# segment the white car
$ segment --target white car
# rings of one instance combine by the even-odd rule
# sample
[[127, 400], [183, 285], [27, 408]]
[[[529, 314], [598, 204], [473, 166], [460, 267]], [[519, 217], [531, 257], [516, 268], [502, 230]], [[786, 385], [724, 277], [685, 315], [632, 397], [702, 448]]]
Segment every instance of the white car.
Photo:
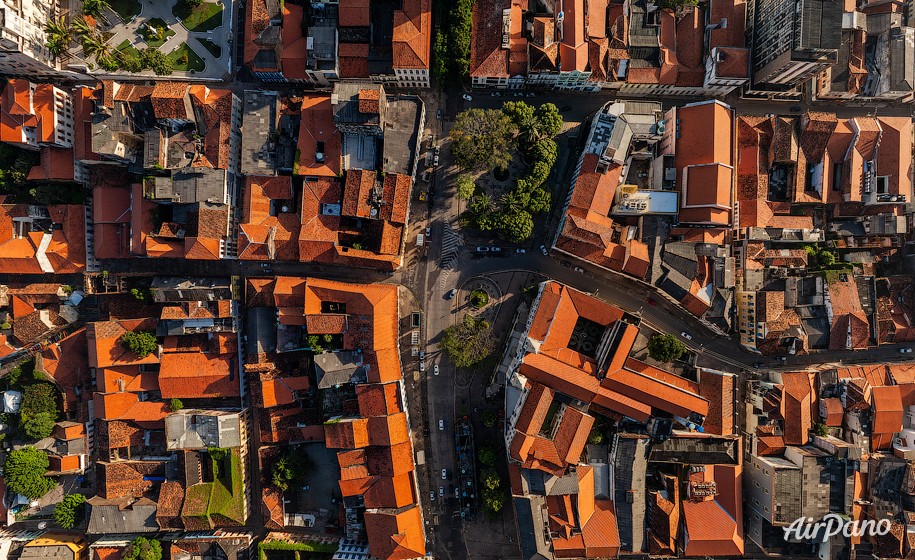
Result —
[[442, 480], [446, 480], [447, 478], [447, 469], [443, 468], [441, 472]]
[[436, 497], [435, 491], [433, 490], [431, 491], [430, 492], [430, 500], [434, 501]]
[[444, 496], [444, 488], [445, 487], [441, 486], [439, 488], [439, 496], [442, 497]]
[[899, 349], [899, 352], [904, 354], [906, 353], [910, 353], [912, 352], [912, 348], [906, 347]]
[[444, 423], [443, 419], [440, 419], [439, 422], [439, 430], [442, 431], [444, 430]]
[[455, 288], [446, 293], [445, 298], [448, 299], [453, 299], [455, 296], [457, 292], [456, 288]]
[[542, 254], [546, 256], [548, 255], [548, 251], [544, 244], [539, 247], [539, 248]]
[[463, 94], [462, 97], [465, 101], [472, 101], [472, 96], [471, 96], [467, 94]]
[[439, 164], [439, 156], [437, 155], [435, 155], [433, 160], [433, 164], [434, 166], [438, 166]]
[[526, 252], [526, 250], [522, 248], [518, 248], [517, 250], [516, 248], [516, 253], [519, 254], [525, 254]]
[[435, 376], [438, 376], [439, 374], [439, 366], [438, 364], [434, 364], [433, 367], [433, 372]]
[[424, 361], [420, 361], [419, 366], [419, 370], [420, 372], [424, 372], [425, 370], [425, 363]]
[[575, 266], [573, 270], [576, 272], [580, 273], [584, 273], [584, 269], [578, 266]]
[[687, 340], [692, 340], [692, 336], [688, 333], [684, 331], [685, 332], [681, 332], [681, 336]]

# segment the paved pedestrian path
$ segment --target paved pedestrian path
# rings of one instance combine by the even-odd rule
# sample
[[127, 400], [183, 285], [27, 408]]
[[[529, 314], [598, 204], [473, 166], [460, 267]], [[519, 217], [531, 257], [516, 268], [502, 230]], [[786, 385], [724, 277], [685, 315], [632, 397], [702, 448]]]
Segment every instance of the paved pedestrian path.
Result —
[[[177, 0], [140, 0], [141, 13], [128, 21], [123, 21], [120, 15], [109, 8], [104, 15], [109, 25], [102, 23], [103, 31], [114, 33], [108, 42], [114, 49], [126, 40], [140, 51], [148, 46], [140, 30], [149, 21], [156, 18], [163, 20], [174, 34], [156, 49], [168, 55], [185, 43], [203, 60], [205, 67], [203, 71], [192, 73], [188, 71], [175, 71], [171, 76], [221, 79], [230, 73], [231, 47], [232, 5], [231, 0], [222, 0], [218, 2], [222, 7], [222, 26], [210, 31], [190, 31], [171, 13]], [[208, 39], [221, 48], [220, 56], [216, 57], [202, 45], [199, 39]], [[155, 74], [151, 71], [147, 70], [136, 74], [124, 72], [115, 72], [116, 75], [128, 75], [151, 76]]]

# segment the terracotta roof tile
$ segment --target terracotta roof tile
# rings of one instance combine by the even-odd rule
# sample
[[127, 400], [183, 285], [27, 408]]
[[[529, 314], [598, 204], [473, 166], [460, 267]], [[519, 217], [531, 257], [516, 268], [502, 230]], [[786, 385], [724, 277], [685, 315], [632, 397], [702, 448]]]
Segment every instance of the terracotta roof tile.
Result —
[[199, 352], [172, 352], [163, 354], [160, 367], [159, 382], [162, 398], [205, 398], [238, 397], [240, 389], [235, 355], [215, 356]]

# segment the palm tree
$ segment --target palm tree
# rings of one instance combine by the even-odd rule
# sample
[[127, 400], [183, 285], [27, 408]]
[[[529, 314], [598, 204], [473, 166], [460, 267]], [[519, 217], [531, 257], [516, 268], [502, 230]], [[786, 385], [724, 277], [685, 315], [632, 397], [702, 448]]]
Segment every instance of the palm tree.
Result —
[[107, 0], [83, 0], [82, 11], [85, 14], [98, 18], [104, 18], [103, 12], [112, 8]]
[[111, 48], [107, 41], [100, 35], [96, 33], [91, 34], [83, 37], [83, 49], [86, 57], [94, 57], [98, 63], [103, 59], [108, 59], [111, 55]]
[[52, 56], [57, 57], [67, 56], [69, 45], [72, 39], [72, 31], [63, 18], [51, 19], [46, 22], [44, 30], [46, 34], [47, 47]]
[[87, 37], [92, 35], [94, 31], [93, 27], [83, 15], [78, 15], [71, 23], [71, 31], [82, 41]]

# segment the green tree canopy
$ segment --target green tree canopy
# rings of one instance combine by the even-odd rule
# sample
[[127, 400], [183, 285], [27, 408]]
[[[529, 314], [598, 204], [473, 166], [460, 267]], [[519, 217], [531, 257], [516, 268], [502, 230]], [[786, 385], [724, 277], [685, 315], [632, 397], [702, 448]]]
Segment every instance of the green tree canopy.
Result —
[[451, 360], [458, 367], [468, 367], [480, 362], [490, 355], [495, 347], [495, 339], [492, 333], [490, 324], [483, 319], [478, 320], [468, 314], [464, 316], [462, 321], [447, 328], [444, 332], [442, 343]]
[[47, 413], [52, 414], [55, 421], [58, 413], [57, 398], [58, 392], [55, 386], [49, 383], [36, 383], [26, 387], [23, 392], [20, 408], [20, 414], [33, 416], [40, 413]]
[[547, 138], [541, 140], [534, 144], [530, 152], [531, 157], [538, 162], [544, 162], [551, 168], [555, 164], [558, 154], [558, 145], [551, 139]]
[[678, 359], [687, 352], [686, 346], [677, 338], [673, 335], [669, 334], [656, 334], [649, 339], [648, 348], [649, 356], [656, 360], [663, 362], [671, 362]]
[[484, 446], [479, 449], [478, 456], [480, 463], [486, 466], [491, 466], [495, 464], [496, 457], [496, 453], [494, 449], [490, 446]]
[[183, 403], [180, 399], [176, 398], [171, 398], [169, 402], [170, 412], [177, 412], [183, 409], [184, 407]]
[[468, 75], [469, 71], [472, 16], [473, 0], [458, 0], [452, 4], [446, 27], [449, 33], [448, 42], [448, 49], [454, 74], [457, 79], [462, 79]]
[[32, 499], [38, 499], [52, 490], [56, 484], [55, 480], [45, 475], [49, 466], [49, 461], [46, 454], [33, 447], [25, 447], [11, 451], [4, 464], [4, 476], [8, 486], [12, 491]]
[[470, 200], [474, 195], [476, 187], [473, 177], [470, 174], [464, 173], [459, 175], [456, 182], [457, 189], [456, 196], [462, 200]]
[[528, 239], [531, 235], [533, 231], [533, 218], [529, 212], [521, 210], [504, 213], [500, 218], [500, 232], [503, 237], [515, 243], [520, 243]]
[[157, 351], [158, 349], [158, 343], [155, 334], [149, 331], [132, 332], [128, 331], [123, 334], [119, 340], [120, 344], [126, 349], [136, 354], [139, 358], [143, 358]]
[[70, 494], [64, 497], [62, 501], [56, 504], [53, 512], [54, 518], [58, 525], [65, 529], [70, 529], [77, 525], [83, 520], [85, 513], [85, 509], [86, 497], [81, 494]]
[[156, 48], [148, 47], [141, 52], [141, 56], [144, 67], [153, 71], [157, 76], [164, 76], [172, 74], [174, 70], [174, 61]]
[[517, 129], [509, 117], [500, 110], [471, 108], [458, 114], [450, 134], [452, 142], [452, 149], [456, 163], [464, 169], [477, 169], [490, 170], [496, 168], [506, 168], [511, 161], [515, 135]]
[[563, 119], [554, 103], [546, 103], [536, 108], [536, 118], [541, 136], [547, 138], [552, 138], [561, 131], [563, 123]]
[[53, 431], [56, 419], [57, 413], [41, 412], [34, 414], [28, 414], [22, 413], [21, 420], [23, 430], [30, 438], [38, 440], [49, 437]]
[[127, 550], [123, 558], [125, 560], [162, 560], [162, 550], [160, 542], [154, 539], [148, 539], [144, 537], [137, 537], [128, 545]]
[[528, 127], [532, 127], [536, 125], [535, 108], [523, 101], [508, 101], [503, 104], [502, 110], [504, 114], [510, 118], [517, 128], [520, 131]]
[[301, 481], [310, 469], [310, 465], [306, 457], [300, 454], [296, 454], [290, 451], [285, 453], [278, 458], [271, 469], [271, 482], [274, 487], [281, 491], [285, 492], [291, 484]]

